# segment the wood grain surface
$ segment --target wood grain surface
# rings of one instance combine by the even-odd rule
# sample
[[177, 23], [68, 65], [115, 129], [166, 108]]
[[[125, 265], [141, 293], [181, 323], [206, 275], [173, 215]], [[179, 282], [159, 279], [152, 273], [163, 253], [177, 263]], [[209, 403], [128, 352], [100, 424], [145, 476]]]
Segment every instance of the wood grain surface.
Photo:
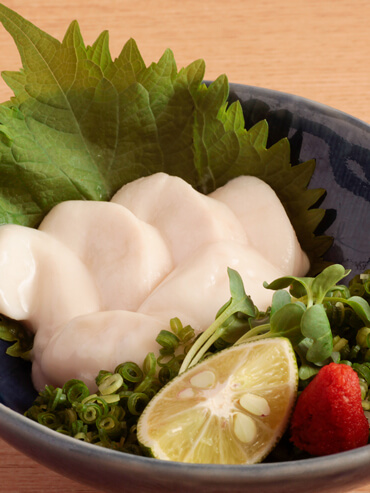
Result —
[[[167, 47], [173, 50], [179, 68], [198, 58], [206, 60], [206, 78], [211, 80], [223, 73], [227, 74], [230, 81], [274, 89], [302, 96], [332, 106], [370, 124], [370, 0], [211, 0], [99, 0], [4, 0], [5, 5], [13, 9], [56, 38], [61, 40], [70, 22], [77, 18], [86, 44], [92, 44], [103, 30], [109, 30], [112, 56], [117, 56], [124, 43], [131, 37], [135, 39], [146, 63], [157, 61]], [[85, 493], [94, 491], [62, 477], [35, 463], [0, 440], [0, 493], [58, 492]], [[18, 70], [21, 65], [14, 43], [6, 31], [0, 27], [0, 70]], [[0, 84], [0, 100], [5, 101], [12, 93], [1, 79]], [[370, 493], [370, 483], [350, 493]]]

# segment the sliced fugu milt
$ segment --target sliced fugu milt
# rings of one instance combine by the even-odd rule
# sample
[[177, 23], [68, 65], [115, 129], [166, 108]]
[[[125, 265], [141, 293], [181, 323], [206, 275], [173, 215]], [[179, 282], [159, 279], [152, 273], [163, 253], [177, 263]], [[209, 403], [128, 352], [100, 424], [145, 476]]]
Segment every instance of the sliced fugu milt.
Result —
[[158, 228], [168, 244], [176, 265], [198, 249], [202, 245], [221, 240], [233, 240], [247, 245], [248, 241], [247, 236], [235, 214], [223, 203], [200, 193], [185, 181], [178, 177], [159, 172], [150, 176], [136, 180], [123, 186], [112, 198], [112, 202], [123, 205], [131, 211], [140, 219]]
[[[38, 344], [38, 350], [42, 350], [57, 327], [80, 315], [95, 312], [100, 309], [100, 299], [93, 278], [85, 265], [71, 250], [48, 234], [35, 229], [13, 224], [8, 224], [0, 226], [0, 313], [16, 320], [24, 321], [29, 329], [33, 332], [37, 332]], [[37, 352], [34, 347], [33, 354], [34, 358]]]
[[232, 180], [225, 185], [212, 192], [209, 196], [227, 205], [238, 217], [247, 235], [251, 245], [255, 248], [269, 261], [283, 271], [287, 275], [301, 276], [306, 274], [309, 269], [309, 261], [306, 254], [302, 250], [293, 227], [283, 205], [273, 189], [265, 181], [253, 176], [241, 176]]
[[211, 356], [178, 376], [169, 383], [152, 399], [139, 420], [138, 427], [138, 439], [148, 454], [160, 459], [194, 463], [229, 464], [249, 464], [260, 462], [270, 452], [285, 430], [296, 398], [298, 381], [297, 363], [291, 343], [286, 338], [272, 338], [234, 346]]
[[38, 229], [56, 238], [74, 252], [88, 268], [94, 279], [101, 298], [103, 310], [126, 310], [135, 311], [156, 286], [162, 281], [173, 268], [172, 257], [164, 240], [157, 229], [139, 219], [127, 209], [117, 204], [104, 202], [75, 200], [61, 203], [54, 207], [44, 219]]
[[[158, 354], [159, 346], [155, 339], [159, 332], [168, 328], [168, 322], [157, 319], [148, 315], [121, 310], [103, 311], [74, 318], [60, 328], [50, 340], [42, 355], [33, 370], [34, 386], [41, 390], [47, 384], [61, 386], [70, 379], [81, 379], [92, 391], [95, 387], [95, 378], [101, 369], [111, 371], [122, 362], [131, 361], [141, 366], [148, 352]], [[35, 344], [37, 349], [38, 340], [36, 335]]]
[[219, 309], [230, 296], [229, 290], [228, 267], [237, 270], [243, 281], [245, 290], [251, 297], [260, 310], [264, 310], [271, 305], [272, 291], [264, 288], [263, 283], [283, 276], [282, 272], [262, 257], [255, 249], [239, 243], [230, 241], [221, 241], [200, 247], [196, 252], [174, 269], [146, 299], [139, 308], [139, 312], [149, 314], [163, 319], [177, 317], [181, 320], [184, 325], [190, 324], [197, 333], [208, 328], [214, 320], [215, 316]]

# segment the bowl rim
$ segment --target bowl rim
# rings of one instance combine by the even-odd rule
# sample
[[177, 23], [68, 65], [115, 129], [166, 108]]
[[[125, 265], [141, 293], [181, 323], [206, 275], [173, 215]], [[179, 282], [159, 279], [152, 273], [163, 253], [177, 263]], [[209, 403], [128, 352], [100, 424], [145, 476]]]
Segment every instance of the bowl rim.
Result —
[[[283, 462], [275, 462], [246, 465], [193, 464], [159, 460], [120, 452], [95, 446], [55, 432], [29, 419], [0, 402], [0, 437], [19, 450], [37, 460], [31, 453], [24, 450], [20, 443], [24, 435], [35, 440], [35, 444], [50, 448], [50, 443], [57, 441], [62, 449], [74, 453], [76, 457], [109, 458], [110, 462], [121, 467], [125, 464], [124, 470], [136, 470], [140, 474], [149, 474], [155, 471], [165, 473], [168, 479], [190, 476], [195, 479], [199, 479], [205, 475], [211, 475], [214, 482], [225, 479], [235, 486], [237, 484], [243, 485], [243, 481], [252, 481], [257, 484], [264, 484], [269, 477], [271, 481], [283, 481], [291, 477], [294, 469], [294, 475], [309, 473], [312, 478], [324, 478], [330, 469], [330, 475], [342, 475], [354, 470], [367, 467], [368, 472], [366, 477], [370, 478], [370, 471], [368, 467], [370, 460], [370, 444], [359, 448], [331, 455]], [[229, 87], [239, 98], [241, 94], [248, 94], [251, 98], [255, 95], [263, 99], [268, 98], [279, 100], [279, 106], [295, 108], [294, 114], [300, 115], [300, 108], [323, 114], [349, 124], [364, 131], [369, 137], [369, 150], [370, 148], [370, 124], [342, 111], [326, 105], [301, 96], [262, 87], [230, 82]]]
[[[320, 477], [322, 472], [326, 474], [329, 465], [332, 474], [343, 473], [346, 469], [370, 464], [370, 444], [347, 451], [325, 456], [282, 462], [261, 463], [246, 465], [194, 464], [162, 460], [130, 454], [96, 446], [56, 432], [41, 425], [4, 405], [0, 403], [0, 432], [2, 428], [14, 431], [20, 436], [25, 433], [36, 438], [37, 442], [44, 442], [50, 444], [49, 438], [59, 442], [63, 448], [69, 451], [73, 451], [78, 455], [86, 456], [86, 451], [90, 457], [95, 456], [100, 457], [105, 456], [115, 463], [125, 462], [129, 468], [132, 464], [142, 465], [149, 473], [153, 468], [157, 469], [165, 468], [167, 475], [170, 471], [178, 478], [178, 473], [191, 469], [191, 473], [208, 472], [214, 477], [230, 475], [230, 479], [236, 476], [238, 481], [244, 478], [252, 478], [256, 481], [270, 476], [280, 480], [290, 477], [293, 466], [295, 475], [309, 471], [312, 476]], [[17, 444], [5, 436], [3, 439], [17, 448]]]
[[[278, 98], [284, 102], [289, 102], [289, 106], [293, 103], [297, 103], [305, 105], [306, 107], [319, 112], [345, 121], [353, 125], [361, 127], [370, 133], [370, 124], [363, 120], [344, 111], [331, 106], [300, 95], [272, 89], [235, 82], [229, 82], [229, 90], [234, 89], [236, 93], [239, 91], [243, 92], [246, 91], [252, 94], [258, 94], [262, 97], [274, 97]], [[205, 81], [206, 85], [211, 83], [214, 81]]]

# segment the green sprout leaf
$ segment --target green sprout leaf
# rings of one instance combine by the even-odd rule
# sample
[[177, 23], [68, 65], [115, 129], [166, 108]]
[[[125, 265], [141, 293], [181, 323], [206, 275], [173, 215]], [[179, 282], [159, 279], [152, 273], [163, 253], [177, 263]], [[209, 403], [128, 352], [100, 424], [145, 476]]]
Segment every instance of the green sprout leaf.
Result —
[[270, 283], [265, 282], [264, 285], [265, 289], [280, 290], [289, 287], [290, 294], [296, 298], [300, 298], [307, 297], [308, 305], [311, 305], [313, 302], [313, 295], [311, 287], [315, 278], [308, 277], [284, 276], [284, 277], [279, 278]]
[[345, 290], [345, 287], [337, 286], [337, 282], [338, 282], [349, 274], [351, 270], [346, 270], [341, 264], [335, 264], [325, 268], [322, 272], [315, 277], [305, 277], [285, 276], [277, 279], [270, 283], [264, 283], [264, 288], [275, 290], [279, 290], [290, 287], [290, 294], [296, 298], [307, 297], [307, 306], [310, 306], [314, 303], [322, 303], [326, 295], [333, 289], [339, 290]]
[[280, 290], [286, 288], [290, 286], [294, 283], [298, 283], [300, 285], [304, 288], [305, 295], [309, 288], [310, 284], [312, 284], [313, 278], [300, 277], [290, 276], [285, 276], [275, 280], [270, 283], [265, 282], [264, 285], [265, 289]]
[[304, 313], [302, 317], [301, 328], [302, 334], [306, 337], [312, 339], [312, 343], [307, 352], [306, 359], [311, 362], [316, 363], [323, 361], [330, 356], [333, 350], [333, 340], [331, 328], [325, 309], [322, 304], [317, 304], [308, 308]]
[[321, 303], [326, 295], [338, 282], [349, 274], [351, 270], [346, 270], [343, 266], [338, 264], [335, 264], [330, 266], [323, 270], [320, 274], [316, 276], [312, 283], [311, 287], [312, 293], [315, 299], [316, 303]]
[[300, 304], [294, 303], [290, 303], [283, 306], [271, 316], [270, 323], [270, 332], [271, 336], [288, 337], [294, 348], [301, 342], [304, 337], [301, 331], [301, 323], [305, 310]]
[[312, 344], [312, 340], [308, 338], [304, 338], [294, 349], [299, 357], [300, 362], [299, 369], [299, 377], [301, 381], [305, 381], [310, 379], [319, 372], [320, 367], [308, 361], [306, 357], [308, 350]]
[[233, 313], [240, 312], [248, 316], [255, 316], [255, 307], [249, 295], [246, 294], [241, 276], [238, 272], [230, 268], [228, 268], [229, 283], [231, 296], [230, 304], [227, 311], [232, 310]]
[[277, 312], [281, 308], [286, 305], [290, 303], [291, 303], [291, 297], [287, 291], [281, 289], [281, 290], [276, 291], [273, 295], [272, 299], [270, 316], [272, 317], [276, 311]]

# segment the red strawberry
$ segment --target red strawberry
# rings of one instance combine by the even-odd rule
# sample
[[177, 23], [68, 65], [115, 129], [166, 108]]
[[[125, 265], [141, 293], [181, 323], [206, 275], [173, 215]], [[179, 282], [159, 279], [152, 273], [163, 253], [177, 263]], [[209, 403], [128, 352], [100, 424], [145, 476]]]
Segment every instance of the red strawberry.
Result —
[[321, 368], [316, 376], [304, 390], [298, 398], [291, 422], [291, 440], [298, 448], [316, 456], [327, 455], [359, 447], [367, 444], [369, 435], [369, 424], [361, 404], [361, 392], [358, 375], [350, 366], [342, 364], [332, 363]]

